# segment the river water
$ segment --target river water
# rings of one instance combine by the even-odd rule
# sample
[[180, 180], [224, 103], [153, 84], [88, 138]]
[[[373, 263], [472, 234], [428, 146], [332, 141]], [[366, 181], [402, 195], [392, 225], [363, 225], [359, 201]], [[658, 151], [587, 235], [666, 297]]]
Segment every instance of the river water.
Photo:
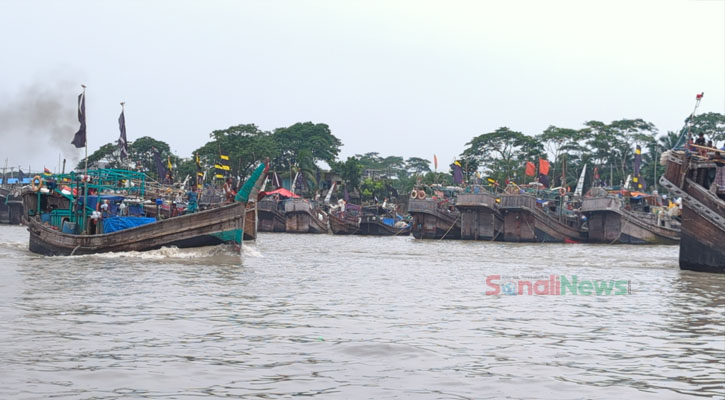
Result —
[[[243, 262], [231, 249], [220, 247], [189, 250], [163, 249], [154, 252], [48, 258], [27, 252], [27, 232], [21, 227], [1, 226], [0, 237], [0, 399], [69, 398], [274, 398], [300, 396], [327, 398], [501, 399], [656, 398], [725, 397], [725, 276], [684, 272], [677, 268], [678, 247], [483, 243], [455, 241], [418, 241], [411, 237], [375, 238], [261, 233], [256, 243], [245, 243]], [[571, 294], [573, 280], [588, 294], [591, 285], [610, 282], [616, 289], [587, 295]], [[540, 293], [556, 293], [554, 286], [566, 281], [570, 293], [558, 295], [529, 295], [528, 282]], [[511, 285], [522, 287], [522, 294], [510, 295]]]

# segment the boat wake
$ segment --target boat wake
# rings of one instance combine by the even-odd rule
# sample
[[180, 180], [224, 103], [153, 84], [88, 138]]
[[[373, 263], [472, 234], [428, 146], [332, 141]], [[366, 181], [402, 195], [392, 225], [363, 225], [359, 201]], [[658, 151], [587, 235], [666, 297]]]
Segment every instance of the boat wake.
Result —
[[[88, 255], [78, 255], [72, 257], [87, 258], [94, 258], [111, 259], [120, 258], [150, 260], [164, 260], [168, 261], [181, 260], [197, 260], [204, 261], [212, 259], [217, 262], [223, 261], [228, 262], [238, 262], [240, 257], [239, 252], [239, 248], [231, 245], [219, 245], [206, 247], [192, 248], [163, 247], [159, 249], [141, 252], [137, 251], [104, 253]], [[244, 245], [243, 257], [262, 257], [262, 253], [250, 246]]]

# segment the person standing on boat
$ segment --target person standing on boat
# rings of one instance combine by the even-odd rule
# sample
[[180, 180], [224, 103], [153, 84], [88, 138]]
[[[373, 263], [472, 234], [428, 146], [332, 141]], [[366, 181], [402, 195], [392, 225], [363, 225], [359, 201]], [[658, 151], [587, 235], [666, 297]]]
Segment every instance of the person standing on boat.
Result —
[[695, 144], [700, 146], [704, 146], [706, 145], [706, 141], [704, 137], [704, 133], [702, 132], [701, 131], [698, 135], [698, 137], [695, 142]]
[[236, 195], [236, 193], [233, 189], [232, 183], [232, 179], [231, 178], [227, 178], [223, 188], [226, 198], [226, 202], [233, 202]]
[[196, 186], [192, 186], [191, 190], [187, 193], [187, 206], [186, 213], [193, 213], [197, 212], [198, 208], [198, 195]]

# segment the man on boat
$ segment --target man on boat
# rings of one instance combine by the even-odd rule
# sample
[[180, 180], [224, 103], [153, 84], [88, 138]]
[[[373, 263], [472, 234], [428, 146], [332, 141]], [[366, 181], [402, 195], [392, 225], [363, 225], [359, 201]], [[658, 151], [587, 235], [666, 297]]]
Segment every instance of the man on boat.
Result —
[[232, 179], [231, 178], [227, 178], [223, 188], [226, 198], [226, 202], [233, 202], [235, 198], [236, 194], [236, 193], [233, 189], [232, 183]]
[[698, 135], [698, 137], [695, 142], [695, 144], [700, 146], [704, 146], [706, 145], [706, 141], [704, 137], [704, 133], [702, 132], [701, 131]]

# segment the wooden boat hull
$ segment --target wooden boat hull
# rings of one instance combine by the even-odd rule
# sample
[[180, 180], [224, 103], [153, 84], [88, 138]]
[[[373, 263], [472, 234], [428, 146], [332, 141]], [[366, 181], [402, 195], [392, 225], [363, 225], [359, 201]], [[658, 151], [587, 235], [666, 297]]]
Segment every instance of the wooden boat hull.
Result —
[[282, 203], [270, 198], [266, 198], [258, 202], [258, 213], [259, 215], [258, 230], [262, 232], [285, 232], [285, 224], [286, 226], [284, 211], [280, 209], [279, 205]]
[[725, 231], [720, 229], [710, 221], [699, 214], [686, 204], [683, 207], [680, 248], [679, 257], [679, 264], [681, 269], [702, 272], [721, 273], [725, 273], [725, 247], [722, 246], [725, 242]]
[[30, 234], [29, 249], [35, 253], [50, 256], [61, 256], [112, 252], [145, 251], [170, 246], [183, 248], [213, 245], [230, 242], [239, 242], [242, 232], [241, 226], [244, 221], [244, 240], [253, 240], [256, 236], [255, 222], [256, 208], [246, 209], [247, 218], [244, 220], [245, 205], [241, 203], [234, 203], [229, 205], [197, 213], [177, 217], [108, 234], [92, 235], [75, 235], [62, 233], [42, 224], [33, 217], [26, 220]]
[[566, 243], [579, 243], [587, 241], [587, 232], [576, 226], [571, 226], [548, 214], [537, 206], [535, 197], [527, 195], [503, 195], [501, 199], [501, 208], [504, 220], [503, 225], [503, 240], [509, 242], [543, 242]]
[[312, 206], [310, 202], [300, 198], [286, 200], [285, 205], [285, 231], [289, 233], [329, 233], [328, 222], [328, 215]]
[[652, 244], [675, 245], [680, 242], [679, 232], [672, 230], [666, 234], [657, 233], [657, 227], [642, 223], [635, 217], [628, 214], [611, 211], [604, 211], [602, 212], [592, 212], [588, 213], [588, 223], [589, 241], [593, 243], [628, 244]]
[[259, 210], [259, 217], [258, 230], [261, 232], [285, 232], [286, 224], [284, 215], [280, 212]]
[[328, 229], [326, 225], [327, 220], [319, 220], [309, 213], [303, 212], [294, 212], [285, 214], [286, 222], [286, 227], [285, 231], [289, 233], [329, 233]]
[[671, 154], [667, 159], [665, 175], [660, 179], [660, 183], [671, 193], [682, 198], [682, 215], [679, 263], [681, 269], [700, 272], [725, 273], [725, 213], [725, 201], [691, 179], [701, 179], [707, 168], [715, 167], [715, 165], [704, 165], [699, 168], [697, 164], [687, 162], [684, 154]]
[[398, 228], [385, 224], [381, 221], [367, 220], [363, 219], [360, 223], [360, 227], [356, 234], [359, 235], [382, 236], [406, 236], [410, 235], [413, 226], [410, 224], [403, 228]]
[[411, 232], [416, 239], [460, 239], [461, 232], [460, 221], [460, 214], [458, 211], [448, 212], [441, 211], [435, 201], [423, 199], [410, 199], [408, 205], [408, 211], [413, 217]]
[[496, 198], [492, 195], [488, 193], [465, 193], [459, 195], [457, 200], [456, 207], [461, 213], [461, 239], [466, 240], [500, 240], [503, 232], [503, 217], [499, 211], [495, 208]]
[[593, 199], [584, 199], [582, 209], [588, 219], [588, 239], [590, 243], [629, 244], [652, 244], [675, 245], [680, 243], [680, 230], [666, 227], [659, 226], [634, 212], [623, 209], [619, 203], [610, 198], [595, 198]]
[[17, 225], [22, 223], [23, 208], [21, 199], [20, 198], [5, 190], [0, 190], [0, 224], [8, 224]]
[[350, 235], [355, 234], [359, 231], [360, 226], [358, 222], [345, 219], [336, 215], [329, 215], [329, 220], [330, 228], [333, 234], [340, 235]]

